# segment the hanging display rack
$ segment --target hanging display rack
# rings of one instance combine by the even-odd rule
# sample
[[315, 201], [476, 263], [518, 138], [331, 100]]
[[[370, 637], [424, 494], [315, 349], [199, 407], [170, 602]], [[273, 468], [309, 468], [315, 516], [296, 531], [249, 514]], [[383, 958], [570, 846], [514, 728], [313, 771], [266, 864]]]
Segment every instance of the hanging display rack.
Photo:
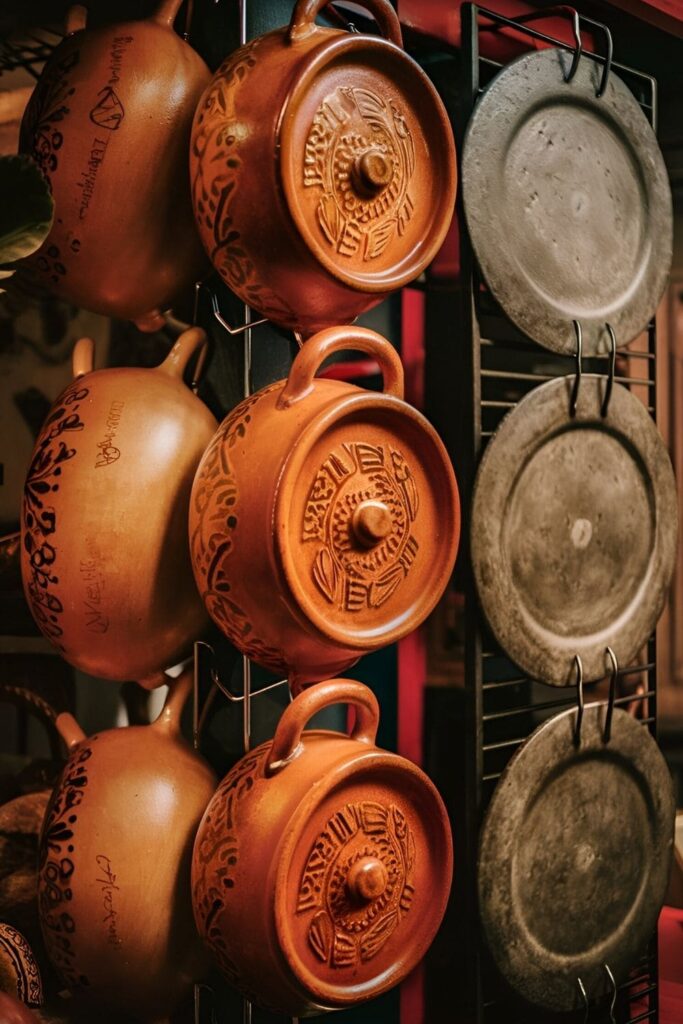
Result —
[[[581, 360], [580, 346], [570, 358], [544, 351], [517, 330], [493, 299], [479, 271], [466, 228], [461, 194], [457, 203], [460, 239], [460, 279], [456, 290], [426, 285], [426, 339], [440, 338], [444, 322], [453, 322], [453, 302], [457, 302], [457, 337], [437, 349], [426, 342], [426, 379], [428, 410], [450, 449], [463, 495], [465, 508], [469, 508], [477, 465], [499, 422], [528, 391], [545, 381], [574, 373], [578, 388], [582, 369], [606, 375], [608, 391], [614, 381], [646, 394], [647, 411], [656, 419], [656, 324], [653, 318], [646, 332], [647, 345], [616, 348], [605, 357]], [[494, 641], [481, 614], [467, 552], [462, 551], [457, 571], [464, 594], [464, 709], [461, 789], [454, 820], [457, 865], [451, 926], [456, 937], [454, 958], [449, 967], [458, 977], [450, 992], [454, 1017], [482, 1024], [522, 1024], [536, 1019], [548, 1024], [554, 1015], [535, 1011], [513, 998], [495, 969], [480, 932], [477, 898], [477, 864], [480, 830], [486, 808], [506, 764], [541, 721], [577, 704], [577, 692], [571, 687], [560, 693], [525, 676]], [[634, 93], [654, 130], [657, 122], [657, 88], [655, 78], [613, 61], [611, 34], [607, 26], [584, 17], [569, 7], [549, 8], [512, 20], [473, 3], [462, 5], [461, 70], [455, 131], [460, 153], [469, 118], [483, 89], [504, 65], [481, 54], [480, 34], [510, 28], [531, 47], [538, 41], [573, 52], [569, 76], [585, 58], [602, 66], [601, 92], [614, 68]], [[657, 947], [654, 938], [648, 952], [599, 1008], [586, 1003], [575, 1019], [609, 1019], [618, 1024], [658, 1020]], [[618, 683], [640, 676], [636, 694], [612, 697], [613, 707], [628, 707], [654, 735], [656, 730], [656, 640], [653, 634], [643, 657], [613, 673]], [[532, 22], [547, 17], [567, 17], [572, 25], [573, 47], [539, 30]], [[602, 53], [590, 52], [583, 46], [581, 29], [586, 24], [602, 42]], [[578, 686], [579, 704], [583, 698], [583, 686]]]

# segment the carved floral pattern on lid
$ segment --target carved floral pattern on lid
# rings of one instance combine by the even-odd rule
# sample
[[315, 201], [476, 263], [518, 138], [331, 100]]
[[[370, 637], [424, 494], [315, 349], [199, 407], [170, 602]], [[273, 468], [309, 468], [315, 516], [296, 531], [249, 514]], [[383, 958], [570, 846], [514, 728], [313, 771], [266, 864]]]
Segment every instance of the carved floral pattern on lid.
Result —
[[404, 115], [397, 104], [368, 89], [341, 86], [325, 97], [314, 116], [304, 150], [303, 185], [321, 191], [316, 213], [321, 233], [337, 253], [344, 257], [360, 256], [363, 261], [372, 261], [382, 254], [396, 235], [402, 235], [415, 210], [409, 187], [415, 167], [414, 143]]

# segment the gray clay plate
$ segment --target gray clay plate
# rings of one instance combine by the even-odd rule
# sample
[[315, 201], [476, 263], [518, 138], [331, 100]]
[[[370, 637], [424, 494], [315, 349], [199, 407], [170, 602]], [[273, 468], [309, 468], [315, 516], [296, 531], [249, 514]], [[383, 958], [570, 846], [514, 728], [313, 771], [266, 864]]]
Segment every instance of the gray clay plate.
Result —
[[485, 936], [498, 968], [511, 985], [530, 1002], [558, 1012], [579, 1009], [583, 1004], [578, 981], [579, 977], [591, 1001], [611, 992], [606, 963], [619, 984], [644, 950], [654, 930], [667, 886], [673, 840], [675, 807], [670, 774], [659, 749], [646, 728], [623, 711], [614, 709], [609, 743], [603, 741], [605, 706], [592, 704], [585, 707], [579, 743], [575, 743], [576, 711], [571, 709], [542, 724], [509, 763], [493, 795], [482, 830], [479, 858], [479, 902]]
[[556, 352], [573, 353], [576, 345], [573, 319], [582, 325], [585, 356], [610, 351], [606, 322], [613, 326], [618, 346], [627, 344], [643, 330], [654, 313], [666, 285], [672, 257], [672, 200], [665, 166], [654, 133], [633, 94], [613, 71], [604, 96], [596, 98], [602, 67], [584, 57], [572, 82], [565, 82], [572, 55], [553, 49], [531, 53], [511, 63], [491, 82], [475, 108], [463, 143], [462, 190], [468, 227], [479, 264], [492, 293], [514, 323], [533, 340]]
[[575, 655], [581, 658], [586, 682], [604, 677], [609, 669], [605, 648], [612, 647], [621, 668], [630, 665], [648, 639], [663, 608], [673, 570], [677, 543], [677, 502], [674, 478], [667, 450], [645, 406], [625, 388], [615, 383], [606, 417], [600, 416], [606, 378], [583, 374], [574, 418], [568, 414], [574, 377], [557, 378], [532, 390], [503, 420], [484, 453], [475, 482], [471, 515], [472, 563], [481, 605], [494, 635], [511, 659], [533, 678], [561, 687], [576, 682]]

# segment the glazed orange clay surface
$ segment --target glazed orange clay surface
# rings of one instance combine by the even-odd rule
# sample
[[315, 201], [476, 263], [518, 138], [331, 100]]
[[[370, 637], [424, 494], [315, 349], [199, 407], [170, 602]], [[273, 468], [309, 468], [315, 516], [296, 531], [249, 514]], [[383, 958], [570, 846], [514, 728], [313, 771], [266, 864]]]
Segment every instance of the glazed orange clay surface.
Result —
[[160, 312], [207, 270], [191, 208], [187, 163], [190, 128], [196, 104], [211, 75], [201, 58], [173, 30], [173, 21], [181, 0], [166, 0], [150, 19], [87, 30], [74, 20], [67, 35], [46, 64], [26, 110], [21, 127], [20, 149], [34, 158], [49, 183], [56, 206], [54, 224], [44, 245], [28, 262], [41, 284], [74, 304], [105, 315], [135, 320], [142, 329], [154, 330], [163, 324]]
[[204, 332], [194, 327], [180, 337], [163, 363], [155, 369], [122, 368], [92, 371], [92, 343], [83, 338], [74, 351], [75, 380], [56, 401], [37, 440], [25, 485], [22, 513], [22, 572], [25, 594], [38, 626], [69, 663], [95, 676], [117, 680], [137, 680], [150, 687], [164, 681], [161, 671], [179, 661], [209, 622], [194, 583], [187, 544], [187, 512], [192, 481], [198, 462], [217, 425], [213, 415], [182, 381], [183, 370], [191, 356], [206, 342]]
[[[403, 401], [403, 372], [399, 357], [387, 341], [366, 328], [328, 328], [307, 341], [294, 360], [288, 380], [276, 382], [245, 400], [225, 419], [203, 456], [193, 485], [189, 519], [192, 562], [199, 591], [214, 622], [244, 654], [276, 672], [288, 675], [295, 693], [304, 684], [333, 676], [353, 664], [362, 654], [395, 641], [418, 627], [436, 604], [450, 577], [459, 540], [460, 516], [457, 486], [447, 453], [433, 428], [420, 413]], [[369, 392], [344, 382], [314, 378], [315, 372], [330, 353], [356, 348], [376, 358], [384, 375], [384, 393]]]
[[274, 322], [308, 336], [323, 327], [346, 323], [419, 275], [437, 254], [453, 215], [456, 185], [455, 149], [447, 114], [429, 78], [403, 50], [399, 21], [388, 0], [369, 0], [363, 5], [374, 15], [384, 38], [319, 27], [314, 20], [324, 0], [298, 0], [288, 26], [252, 40], [227, 58], [200, 99], [193, 124], [190, 163], [192, 198], [199, 231], [207, 254], [223, 279], [247, 303]]
[[199, 821], [217, 781], [206, 763], [180, 735], [180, 713], [193, 685], [190, 669], [173, 684], [163, 712], [152, 725], [114, 729], [86, 738], [68, 713], [61, 714], [56, 723], [72, 752], [49, 803], [41, 837], [38, 900], [43, 937], [51, 960], [68, 989], [99, 1006], [117, 1007], [146, 1022], [168, 1017], [209, 965], [193, 922], [190, 895], [190, 864], [192, 844]]
[[[308, 1016], [329, 1009], [348, 1007], [378, 995], [401, 981], [425, 954], [441, 922], [451, 884], [452, 846], [446, 810], [433, 784], [416, 765], [374, 745], [380, 710], [372, 692], [360, 683], [341, 679], [318, 684], [301, 694], [285, 709], [273, 739], [246, 755], [223, 780], [205, 813], [195, 840], [192, 871], [193, 902], [197, 926], [226, 978], [254, 1002], [287, 1015]], [[353, 704], [357, 719], [351, 735], [317, 730], [303, 731], [307, 722], [318, 710], [336, 703]]]

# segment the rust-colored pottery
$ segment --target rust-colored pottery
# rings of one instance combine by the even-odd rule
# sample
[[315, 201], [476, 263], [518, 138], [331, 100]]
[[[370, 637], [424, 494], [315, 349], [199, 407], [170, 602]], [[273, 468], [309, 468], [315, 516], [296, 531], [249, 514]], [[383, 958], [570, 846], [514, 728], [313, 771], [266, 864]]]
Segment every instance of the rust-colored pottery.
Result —
[[4, 992], [0, 991], [0, 1024], [38, 1024], [38, 1019], [33, 1012], [28, 1009], [24, 1004], [14, 997]]
[[[191, 553], [197, 583], [208, 611], [218, 626], [244, 654], [274, 671], [288, 675], [295, 693], [303, 684], [335, 675], [352, 665], [362, 654], [395, 641], [418, 627], [434, 607], [450, 578], [459, 539], [460, 516], [457, 487], [448, 456], [436, 432], [421, 414], [403, 401], [403, 370], [398, 354], [384, 338], [365, 328], [328, 328], [307, 341], [294, 359], [288, 380], [272, 384], [242, 402], [226, 417], [203, 457], [193, 486], [190, 510]], [[341, 382], [313, 377], [326, 356], [351, 347], [377, 358], [384, 376], [385, 392], [378, 394]]]
[[55, 220], [47, 240], [29, 263], [43, 285], [76, 305], [106, 315], [135, 320], [142, 329], [154, 330], [163, 323], [160, 312], [207, 270], [192, 213], [187, 166], [191, 124], [196, 104], [211, 75], [203, 61], [173, 30], [173, 20], [182, 0], [165, 0], [150, 19], [85, 30], [75, 25], [48, 61], [23, 117], [20, 150], [33, 156], [49, 182], [56, 207]]
[[[400, 982], [425, 954], [441, 922], [450, 888], [452, 869], [452, 843], [446, 810], [433, 784], [416, 765], [375, 745], [380, 710], [372, 691], [360, 683], [340, 679], [318, 684], [297, 697], [284, 711], [273, 739], [243, 757], [222, 782], [206, 810], [195, 840], [192, 868], [192, 891], [196, 923], [225, 976], [252, 1001], [291, 1016], [307, 1016], [371, 999]], [[357, 713], [352, 735], [322, 730], [303, 731], [312, 714], [339, 702], [353, 705]]]
[[150, 687], [163, 682], [162, 670], [179, 661], [208, 622], [193, 580], [187, 541], [187, 512], [194, 471], [217, 426], [213, 415], [182, 381], [183, 370], [196, 349], [206, 341], [204, 332], [194, 327], [180, 337], [163, 363], [154, 369], [122, 368], [92, 371], [92, 342], [83, 338], [74, 349], [75, 381], [59, 396], [37, 440], [25, 486], [22, 516], [22, 571], [25, 593], [38, 627], [71, 664], [92, 675], [115, 680], [137, 680]]
[[100, 1005], [117, 1007], [145, 1020], [157, 1021], [168, 1016], [191, 990], [193, 982], [205, 972], [208, 958], [194, 926], [191, 906], [190, 867], [193, 839], [200, 819], [217, 784], [211, 769], [180, 735], [180, 714], [192, 687], [192, 670], [188, 670], [172, 685], [164, 708], [154, 724], [108, 730], [86, 739], [70, 714], [62, 713], [56, 722], [72, 752], [48, 805], [41, 838], [38, 900], [43, 936], [50, 959], [69, 989], [81, 992]]
[[43, 993], [41, 975], [35, 956], [29, 944], [20, 931], [7, 923], [0, 923], [0, 990], [19, 999], [23, 1003], [30, 1006], [40, 1006], [43, 1001]]
[[205, 249], [222, 278], [247, 303], [274, 322], [308, 335], [326, 326], [347, 322], [420, 274], [438, 252], [453, 214], [456, 185], [455, 151], [447, 114], [430, 80], [403, 49], [399, 21], [388, 0], [367, 0], [363, 5], [375, 16], [384, 38], [316, 26], [315, 19], [326, 0], [298, 0], [289, 26], [256, 38], [230, 55], [219, 69], [199, 103], [193, 124], [190, 169], [194, 210]]

